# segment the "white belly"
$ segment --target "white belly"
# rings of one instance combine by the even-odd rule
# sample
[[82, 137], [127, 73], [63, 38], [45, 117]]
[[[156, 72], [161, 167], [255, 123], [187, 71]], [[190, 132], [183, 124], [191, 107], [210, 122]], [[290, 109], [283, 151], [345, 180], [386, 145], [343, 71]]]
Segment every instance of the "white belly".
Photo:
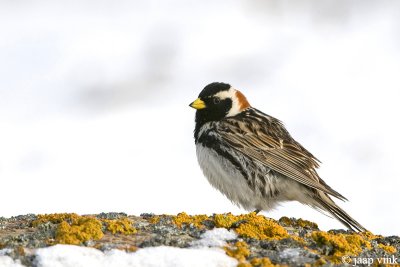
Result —
[[277, 203], [277, 199], [267, 198], [262, 197], [251, 189], [242, 175], [235, 167], [232, 163], [218, 156], [216, 152], [198, 143], [196, 147], [197, 156], [199, 164], [204, 174], [213, 187], [217, 188], [220, 191], [235, 204], [247, 210], [252, 211], [256, 209], [265, 210], [271, 210]]

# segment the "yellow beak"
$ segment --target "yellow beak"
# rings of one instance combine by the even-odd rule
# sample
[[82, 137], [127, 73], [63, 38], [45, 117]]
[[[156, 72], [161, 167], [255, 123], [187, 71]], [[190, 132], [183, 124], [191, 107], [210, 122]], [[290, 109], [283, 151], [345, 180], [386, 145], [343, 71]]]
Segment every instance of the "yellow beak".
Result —
[[203, 101], [199, 98], [196, 99], [196, 100], [192, 102], [189, 106], [195, 109], [204, 109], [206, 106], [204, 102], [205, 101]]

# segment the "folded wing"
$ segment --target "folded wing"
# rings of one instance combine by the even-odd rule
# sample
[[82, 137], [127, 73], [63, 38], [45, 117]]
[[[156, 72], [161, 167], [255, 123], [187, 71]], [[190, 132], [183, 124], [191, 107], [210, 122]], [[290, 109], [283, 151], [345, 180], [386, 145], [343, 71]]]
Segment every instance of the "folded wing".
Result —
[[257, 111], [253, 111], [252, 117], [247, 112], [239, 118], [232, 117], [224, 120], [218, 126], [218, 131], [223, 141], [232, 148], [261, 163], [273, 170], [286, 176], [306, 186], [320, 190], [341, 200], [347, 200], [346, 198], [326, 184], [318, 175], [316, 171], [318, 167], [318, 160], [309, 152], [291, 137], [280, 121], [265, 114], [257, 114]]

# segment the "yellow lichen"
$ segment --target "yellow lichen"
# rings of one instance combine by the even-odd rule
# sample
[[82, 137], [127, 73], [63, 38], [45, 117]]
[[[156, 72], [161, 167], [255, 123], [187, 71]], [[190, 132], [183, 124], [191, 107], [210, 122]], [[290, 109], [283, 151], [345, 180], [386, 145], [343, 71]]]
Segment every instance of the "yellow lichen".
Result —
[[104, 220], [104, 221], [107, 225], [106, 229], [112, 233], [113, 234], [117, 234], [115, 233], [121, 234], [128, 235], [136, 233], [138, 231], [132, 226], [132, 222], [127, 218], [122, 218], [124, 219], [114, 220]]
[[284, 216], [285, 217], [281, 217], [279, 220], [279, 222], [285, 225], [286, 226], [291, 226], [292, 224], [292, 222], [288, 217]]
[[378, 247], [382, 249], [391, 254], [396, 253], [397, 251], [397, 249], [393, 246], [381, 244], [378, 244]]
[[233, 247], [226, 246], [224, 249], [225, 250], [227, 255], [234, 258], [238, 261], [238, 263], [237, 267], [279, 267], [284, 265], [276, 265], [272, 263], [268, 257], [248, 259], [251, 253], [248, 244], [242, 241], [239, 241], [235, 243]]
[[268, 257], [264, 257], [262, 258], [254, 258], [250, 261], [251, 265], [251, 266], [256, 267], [273, 267], [288, 266], [286, 265], [273, 264], [269, 258]]
[[17, 255], [24, 256], [25, 256], [25, 250], [23, 246], [19, 246], [15, 248], [14, 247], [14, 251]]
[[329, 233], [322, 231], [315, 231], [311, 234], [311, 238], [319, 245], [325, 245], [330, 246], [331, 250], [328, 255], [330, 260], [335, 263], [341, 263], [341, 257], [347, 255], [351, 255], [356, 256], [362, 251], [363, 247], [370, 249], [371, 245], [369, 241], [365, 239], [362, 235], [357, 233], [351, 234], [337, 234]]
[[322, 256], [321, 258], [320, 258], [313, 263], [313, 266], [322, 266], [328, 263], [327, 262]]
[[365, 239], [369, 240], [378, 239], [376, 238], [381, 238], [384, 236], [380, 235], [376, 235], [368, 231], [364, 231], [366, 232], [360, 232], [359, 234], [363, 236]]
[[241, 215], [236, 216], [230, 213], [224, 214], [218, 214], [214, 216], [214, 220], [217, 228], [218, 227], [230, 228], [235, 225], [235, 230], [241, 237], [245, 237], [258, 239], [262, 240], [267, 239], [267, 240], [274, 239], [281, 239], [289, 237], [289, 236], [286, 230], [272, 219], [269, 219], [261, 215], [258, 215], [252, 212], [252, 213]]
[[[139, 248], [137, 246], [131, 245], [120, 245], [113, 248], [116, 249], [127, 252], [136, 252]], [[101, 247], [97, 248], [100, 249], [104, 249]]]
[[153, 224], [157, 224], [160, 220], [160, 216], [156, 215], [151, 217], [148, 219], [149, 222]]
[[127, 246], [124, 250], [127, 252], [136, 252], [139, 248], [136, 246], [130, 245], [132, 246]]
[[261, 267], [269, 267], [274, 266], [270, 260], [270, 259], [265, 257], [263, 258], [253, 258], [250, 262], [252, 266]]
[[287, 217], [281, 217], [278, 221], [286, 226], [290, 226], [299, 227], [305, 228], [318, 229], [318, 225], [316, 223], [306, 220], [300, 219], [302, 218], [297, 219], [293, 218], [291, 219]]
[[221, 228], [231, 228], [233, 224], [239, 221], [241, 217], [239, 217], [244, 215], [242, 215], [236, 216], [230, 213], [225, 213], [227, 214], [215, 214], [214, 216], [214, 220], [216, 227]]
[[39, 225], [47, 222], [56, 223], [56, 224], [60, 223], [64, 221], [68, 221], [70, 223], [76, 223], [81, 216], [77, 215], [79, 214], [71, 213], [61, 213], [59, 214], [41, 214], [37, 215], [37, 219], [33, 221], [32, 222], [32, 226], [35, 227]]
[[310, 227], [308, 228], [314, 228], [318, 229], [318, 225], [316, 223], [306, 220], [304, 220], [300, 218], [298, 219], [297, 220], [297, 225], [304, 228]]
[[[74, 244], [76, 245], [92, 239], [101, 239], [103, 236], [102, 227], [102, 223], [97, 219], [93, 217], [85, 216], [80, 216], [74, 213], [62, 213], [58, 214], [50, 214], [38, 215], [36, 220], [31, 223], [34, 227], [47, 222], [58, 224], [56, 231], [55, 239], [55, 243], [70, 244]], [[53, 241], [49, 243], [54, 243]]]
[[204, 228], [204, 225], [201, 223], [204, 221], [208, 219], [209, 217], [206, 215], [189, 215], [184, 212], [182, 212], [172, 218], [173, 222], [180, 228], [184, 225], [192, 225], [198, 228]]
[[56, 242], [63, 244], [72, 244], [77, 245], [89, 240], [96, 240], [101, 239], [104, 235], [102, 231], [102, 223], [97, 219], [93, 217], [80, 217], [76, 222], [70, 223], [63, 221], [58, 225], [58, 229], [56, 231]]
[[250, 251], [248, 247], [248, 244], [242, 241], [237, 241], [239, 242], [236, 242], [233, 248], [227, 247], [229, 246], [224, 247], [224, 249], [227, 255], [236, 259], [241, 263], [246, 262], [247, 257], [250, 255]]
[[289, 237], [292, 239], [298, 242], [300, 246], [301, 245], [306, 245], [306, 241], [304, 239], [297, 235], [293, 234]]
[[127, 218], [115, 220], [103, 219], [101, 220], [91, 216], [81, 216], [74, 213], [63, 213], [59, 214], [50, 214], [38, 215], [36, 220], [31, 223], [34, 227], [47, 222], [58, 224], [56, 231], [55, 240], [50, 240], [49, 244], [59, 243], [66, 244], [80, 244], [86, 241], [101, 239], [104, 235], [102, 231], [103, 223], [105, 224], [105, 229], [113, 234], [119, 233], [127, 235], [136, 233], [138, 231], [132, 226], [132, 222]]

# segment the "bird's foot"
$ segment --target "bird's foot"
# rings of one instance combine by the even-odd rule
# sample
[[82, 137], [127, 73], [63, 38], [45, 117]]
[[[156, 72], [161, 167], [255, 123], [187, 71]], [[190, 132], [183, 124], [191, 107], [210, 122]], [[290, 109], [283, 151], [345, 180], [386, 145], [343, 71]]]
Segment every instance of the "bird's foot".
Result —
[[252, 212], [256, 214], [257, 214], [262, 210], [259, 209], [257, 209]]

